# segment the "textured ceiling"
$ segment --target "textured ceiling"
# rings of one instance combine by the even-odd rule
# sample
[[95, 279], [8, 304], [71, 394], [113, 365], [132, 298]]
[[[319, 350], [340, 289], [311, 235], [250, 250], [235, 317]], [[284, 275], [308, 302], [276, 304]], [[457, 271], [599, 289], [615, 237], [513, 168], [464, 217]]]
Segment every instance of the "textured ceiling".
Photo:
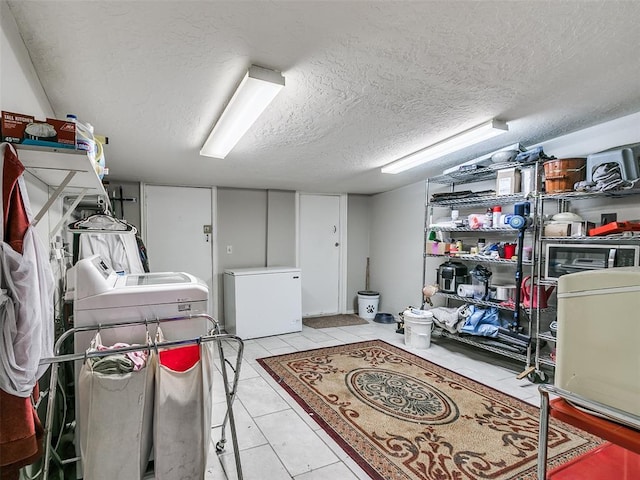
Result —
[[[515, 142], [532, 144], [640, 110], [640, 64], [638, 60], [640, 1], [424, 1], [420, 2], [354, 1], [52, 1], [8, 1], [48, 98], [59, 118], [72, 111], [111, 139], [106, 154], [112, 178], [175, 185], [211, 185], [256, 188], [291, 189], [313, 192], [374, 193], [389, 190], [440, 173], [442, 169]], [[252, 63], [283, 71], [287, 85], [225, 160], [199, 157], [199, 149], [248, 66]], [[510, 132], [482, 145], [398, 175], [380, 174], [380, 167], [429, 144], [494, 117], [508, 121]]]

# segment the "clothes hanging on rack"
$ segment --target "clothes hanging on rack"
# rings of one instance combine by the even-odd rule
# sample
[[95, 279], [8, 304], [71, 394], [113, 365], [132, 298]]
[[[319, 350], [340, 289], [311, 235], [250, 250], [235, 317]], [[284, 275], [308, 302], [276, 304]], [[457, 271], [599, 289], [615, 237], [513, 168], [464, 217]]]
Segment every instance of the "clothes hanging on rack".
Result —
[[68, 230], [75, 234], [80, 234], [75, 238], [74, 253], [78, 251], [75, 261], [98, 254], [109, 264], [114, 271], [129, 274], [136, 274], [148, 272], [143, 263], [146, 258], [142, 256], [137, 237], [137, 229], [126, 221], [117, 218], [108, 213], [99, 213], [74, 222], [68, 225]]
[[32, 215], [23, 176], [24, 169], [13, 146], [4, 142], [0, 147], [0, 171], [2, 175], [2, 210], [0, 226], [0, 285], [3, 290], [0, 305], [0, 316], [2, 320], [0, 331], [0, 424], [0, 468], [3, 480], [18, 478], [18, 469], [36, 460], [41, 454], [42, 429], [37, 414], [32, 405], [30, 396], [38, 394], [37, 381], [46, 370], [47, 366], [39, 366], [40, 358], [53, 356], [54, 330], [53, 295], [54, 291], [54, 281], [47, 252], [40, 242], [34, 227], [30, 226]]
[[79, 243], [78, 260], [92, 256], [97, 254], [106, 261], [113, 270], [117, 272], [122, 272], [126, 274], [138, 274], [145, 273], [135, 234], [132, 232], [103, 234], [99, 233], [84, 233], [80, 234], [78, 239]]

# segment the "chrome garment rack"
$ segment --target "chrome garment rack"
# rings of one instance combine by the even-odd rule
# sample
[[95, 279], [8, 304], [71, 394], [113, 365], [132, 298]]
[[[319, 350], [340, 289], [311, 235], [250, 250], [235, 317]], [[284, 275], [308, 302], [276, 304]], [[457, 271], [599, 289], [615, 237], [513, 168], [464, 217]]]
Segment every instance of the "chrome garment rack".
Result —
[[[224, 450], [226, 439], [225, 427], [228, 420], [230, 428], [238, 480], [243, 480], [234, 416], [232, 407], [237, 390], [244, 345], [242, 339], [234, 335], [222, 334], [218, 323], [214, 318], [206, 314], [195, 314], [186, 316], [128, 322], [72, 328], [66, 331], [57, 339], [54, 349], [54, 357], [45, 358], [40, 361], [40, 365], [52, 365], [45, 424], [45, 455], [42, 476], [42, 480], [48, 480], [50, 467], [53, 420], [58, 377], [58, 367], [63, 362], [83, 360], [94, 357], [101, 357], [121, 353], [136, 351], [149, 351], [210, 342], [217, 342], [225, 393], [227, 409], [223, 423], [212, 427], [221, 427], [221, 438], [216, 444], [216, 452], [220, 453]], [[158, 325], [165, 322], [180, 321], [193, 319], [207, 319], [212, 325], [209, 334], [193, 338], [180, 340], [159, 342], [153, 341], [144, 345], [138, 345], [102, 351], [97, 351], [60, 355], [60, 350], [64, 341], [77, 332], [97, 331], [122, 327]], [[235, 366], [225, 359], [223, 341], [233, 341], [238, 343], [238, 348]], [[233, 380], [230, 385], [227, 373], [227, 364], [234, 371]], [[79, 456], [63, 462], [68, 463], [79, 461]]]

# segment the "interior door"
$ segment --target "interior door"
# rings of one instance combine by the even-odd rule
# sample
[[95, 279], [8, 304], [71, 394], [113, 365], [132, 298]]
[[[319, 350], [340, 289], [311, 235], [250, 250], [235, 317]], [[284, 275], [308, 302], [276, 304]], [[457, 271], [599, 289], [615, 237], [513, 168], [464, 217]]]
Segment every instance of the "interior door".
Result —
[[321, 195], [301, 194], [299, 198], [299, 265], [301, 269], [302, 283], [302, 312], [303, 316], [339, 313], [340, 303], [340, 254], [341, 248], [340, 241], [341, 237], [340, 226], [340, 195]]
[[203, 233], [204, 226], [213, 224], [212, 188], [202, 188], [156, 186], [144, 185], [144, 208], [145, 242], [148, 253], [151, 272], [173, 271], [190, 273], [206, 282], [210, 292], [210, 307], [215, 304], [213, 278], [213, 235]]

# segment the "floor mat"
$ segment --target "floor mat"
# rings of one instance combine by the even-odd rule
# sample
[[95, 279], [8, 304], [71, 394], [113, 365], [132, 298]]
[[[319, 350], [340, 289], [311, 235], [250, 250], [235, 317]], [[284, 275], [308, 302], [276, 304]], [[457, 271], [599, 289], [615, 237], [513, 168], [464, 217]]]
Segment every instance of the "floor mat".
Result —
[[317, 329], [346, 326], [367, 324], [369, 322], [354, 314], [340, 314], [336, 315], [333, 315], [303, 318], [302, 322], [306, 326]]
[[[403, 479], [407, 480], [456, 479], [532, 480], [536, 478], [537, 443], [539, 410], [529, 404], [455, 373], [380, 340], [374, 340], [259, 359], [260, 363], [278, 382], [367, 473], [373, 479]], [[551, 418], [549, 433], [549, 468], [556, 467], [603, 444], [603, 440]]]

